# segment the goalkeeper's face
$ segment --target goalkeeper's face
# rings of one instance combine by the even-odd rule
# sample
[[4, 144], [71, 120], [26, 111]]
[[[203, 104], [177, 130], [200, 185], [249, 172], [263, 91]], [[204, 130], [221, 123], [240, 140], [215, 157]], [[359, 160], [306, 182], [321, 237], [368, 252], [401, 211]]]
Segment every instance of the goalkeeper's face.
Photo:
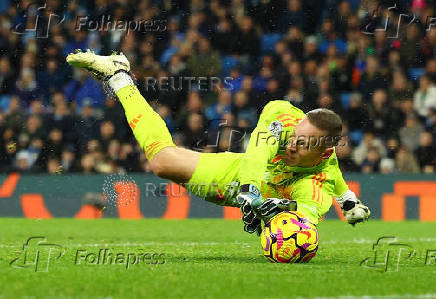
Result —
[[283, 161], [289, 166], [310, 167], [317, 165], [325, 159], [328, 159], [333, 152], [333, 147], [325, 147], [325, 141], [328, 137], [325, 131], [320, 129], [312, 124], [306, 116], [295, 128], [294, 133], [290, 138]]

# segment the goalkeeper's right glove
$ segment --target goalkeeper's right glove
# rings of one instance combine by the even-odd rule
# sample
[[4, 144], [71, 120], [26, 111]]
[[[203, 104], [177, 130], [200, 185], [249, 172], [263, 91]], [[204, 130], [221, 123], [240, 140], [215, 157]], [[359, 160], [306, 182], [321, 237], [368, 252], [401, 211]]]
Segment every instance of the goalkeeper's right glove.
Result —
[[240, 192], [237, 196], [237, 201], [240, 206], [243, 215], [242, 219], [244, 223], [244, 230], [249, 233], [253, 233], [255, 232], [260, 236], [261, 230], [261, 220], [256, 213], [253, 207], [259, 207], [262, 203], [262, 198], [259, 190], [255, 185], [249, 184], [245, 184], [240, 186]]
[[354, 226], [357, 223], [362, 222], [369, 219], [371, 213], [368, 207], [363, 204], [356, 196], [351, 190], [347, 190], [341, 197], [337, 198], [337, 200], [341, 207], [344, 215], [348, 223]]

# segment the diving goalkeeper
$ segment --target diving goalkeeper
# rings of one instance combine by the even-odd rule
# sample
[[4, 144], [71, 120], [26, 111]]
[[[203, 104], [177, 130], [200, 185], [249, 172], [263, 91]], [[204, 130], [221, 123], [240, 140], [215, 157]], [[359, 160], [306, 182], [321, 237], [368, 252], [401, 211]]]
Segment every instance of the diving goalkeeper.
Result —
[[329, 209], [335, 196], [347, 220], [351, 225], [368, 219], [370, 212], [347, 186], [340, 171], [334, 149], [339, 141], [342, 129], [342, 121], [338, 115], [328, 109], [315, 109], [306, 114], [286, 101], [277, 100], [269, 102], [263, 109], [256, 127], [252, 133], [245, 153], [201, 153], [176, 146], [164, 122], [141, 95], [130, 75], [130, 63], [123, 54], [114, 54], [110, 56], [99, 56], [88, 50], [68, 55], [66, 60], [70, 65], [88, 70], [117, 96], [123, 106], [127, 120], [140, 146], [145, 152], [153, 171], [157, 176], [185, 185], [188, 190], [200, 197], [219, 205], [240, 207], [243, 214], [244, 230], [251, 233], [260, 231], [262, 218], [265, 221], [283, 210], [296, 210], [316, 224]]

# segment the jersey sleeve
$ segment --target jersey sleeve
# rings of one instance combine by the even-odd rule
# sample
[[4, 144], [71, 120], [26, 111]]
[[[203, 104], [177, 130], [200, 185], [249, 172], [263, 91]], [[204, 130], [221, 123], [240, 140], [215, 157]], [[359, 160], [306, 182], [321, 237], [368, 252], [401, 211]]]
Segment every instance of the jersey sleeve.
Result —
[[332, 177], [334, 180], [334, 187], [335, 185], [334, 191], [334, 195], [335, 197], [339, 197], [343, 195], [349, 188], [343, 177], [342, 172], [339, 167], [339, 162], [336, 156], [336, 153], [334, 153], [332, 158], [331, 156], [333, 171], [330, 172]]
[[[263, 109], [256, 127], [253, 131], [242, 162], [239, 173], [239, 180], [241, 184], [255, 184], [259, 189], [269, 160], [273, 159], [277, 153], [280, 147], [284, 145], [289, 134], [282, 134], [290, 131], [288, 126], [290, 116], [295, 120], [300, 119], [304, 116], [303, 112], [286, 101], [270, 101]], [[285, 117], [280, 117], [282, 115]]]
[[349, 188], [347, 184], [343, 178], [341, 171], [339, 170], [337, 174], [336, 173], [335, 188], [334, 193], [336, 197], [339, 197], [343, 195]]

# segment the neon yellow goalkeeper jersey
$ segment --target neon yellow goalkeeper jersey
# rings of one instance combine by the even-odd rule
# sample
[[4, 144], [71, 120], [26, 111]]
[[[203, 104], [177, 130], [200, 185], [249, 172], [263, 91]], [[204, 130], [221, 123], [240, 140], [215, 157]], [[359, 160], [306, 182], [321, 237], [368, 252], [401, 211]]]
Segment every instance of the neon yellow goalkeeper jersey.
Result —
[[187, 185], [188, 190], [200, 197], [219, 205], [238, 206], [236, 199], [239, 184], [254, 184], [260, 189], [263, 199], [274, 197], [293, 199], [297, 201], [297, 210], [316, 224], [319, 220], [330, 208], [333, 196], [341, 196], [348, 188], [342, 177], [335, 154], [320, 164], [311, 168], [291, 167], [286, 165], [281, 158], [284, 153], [288, 140], [293, 133], [296, 125], [305, 115], [302, 111], [285, 101], [271, 101], [264, 108], [257, 125], [250, 138], [249, 144], [245, 153], [234, 153], [230, 152], [216, 153], [201, 153], [196, 169]]
[[297, 124], [305, 115], [302, 111], [286, 101], [271, 101], [264, 108], [258, 122], [257, 126], [251, 135], [250, 141], [239, 169], [239, 184], [253, 184], [259, 187], [263, 198], [289, 198], [297, 201], [298, 210], [304, 214], [315, 223], [329, 210], [334, 196], [341, 196], [348, 188], [342, 176], [335, 153], [315, 167], [308, 168], [287, 166], [282, 159], [290, 137], [294, 133], [294, 129]]

